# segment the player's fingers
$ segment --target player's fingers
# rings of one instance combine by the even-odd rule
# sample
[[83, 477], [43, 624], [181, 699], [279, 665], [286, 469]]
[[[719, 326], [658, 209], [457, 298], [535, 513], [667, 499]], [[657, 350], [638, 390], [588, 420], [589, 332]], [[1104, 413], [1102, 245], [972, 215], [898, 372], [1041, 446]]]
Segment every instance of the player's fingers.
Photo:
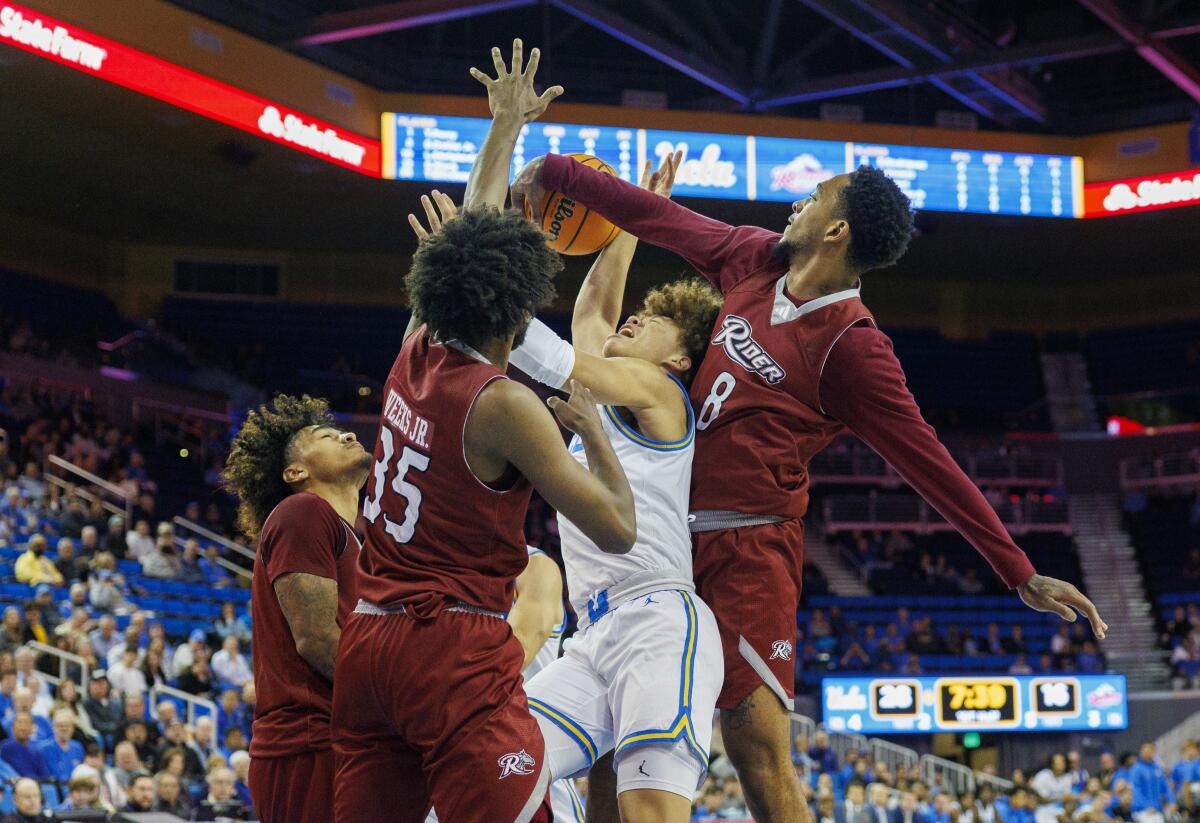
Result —
[[512, 51], [512, 59], [511, 74], [519, 75], [523, 73], [523, 41], [519, 38], [515, 38], [513, 42]]
[[498, 79], [502, 79], [507, 76], [508, 72], [504, 64], [503, 58], [500, 49], [497, 47], [492, 47], [491, 54]]
[[539, 102], [543, 109], [565, 92], [561, 85], [555, 85], [545, 90], [539, 98]]
[[1091, 625], [1093, 632], [1097, 639], [1104, 640], [1106, 633], [1107, 625], [1101, 618], [1097, 609], [1092, 601], [1084, 595], [1076, 590], [1069, 602], [1083, 613]]
[[524, 76], [531, 79], [535, 76], [540, 60], [540, 49], [536, 48], [531, 50], [529, 61], [524, 71]]
[[434, 234], [441, 229], [441, 223], [432, 201], [428, 195], [421, 195], [421, 203], [429, 222], [430, 229]]
[[1074, 623], [1077, 618], [1075, 610], [1065, 603], [1056, 599], [1049, 599], [1049, 610], [1057, 614], [1063, 619], [1068, 622]]
[[457, 209], [453, 201], [448, 195], [437, 190], [433, 190], [432, 193], [434, 201], [437, 207], [443, 224], [456, 215]]
[[495, 81], [483, 72], [472, 66], [469, 70], [470, 75], [486, 87], [490, 88]]
[[408, 216], [408, 223], [421, 242], [429, 239], [429, 235], [415, 214], [410, 213]]

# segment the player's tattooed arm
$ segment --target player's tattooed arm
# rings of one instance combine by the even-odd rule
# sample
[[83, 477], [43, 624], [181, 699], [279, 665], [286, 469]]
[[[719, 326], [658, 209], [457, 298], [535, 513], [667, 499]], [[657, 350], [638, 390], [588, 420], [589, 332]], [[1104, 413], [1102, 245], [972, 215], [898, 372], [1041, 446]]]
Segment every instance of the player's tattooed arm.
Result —
[[305, 573], [288, 573], [277, 578], [273, 586], [282, 611], [290, 627], [297, 651], [304, 660], [328, 680], [333, 679], [335, 661], [341, 632], [336, 620], [338, 601], [337, 583], [333, 579]]
[[[576, 350], [600, 357], [605, 339], [614, 331], [619, 323], [629, 268], [637, 245], [637, 238], [629, 233], [621, 233], [599, 254], [581, 287], [575, 303], [572, 321], [572, 340]], [[666, 198], [670, 196], [677, 167], [682, 158], [682, 150], [666, 157], [659, 169], [655, 171], [650, 160], [646, 160], [639, 186]]]
[[506, 66], [499, 48], [493, 47], [491, 54], [496, 74], [495, 79], [473, 67], [469, 71], [487, 90], [493, 120], [469, 176], [463, 203], [465, 208], [488, 206], [503, 209], [507, 196], [512, 154], [522, 127], [541, 116], [552, 101], [564, 92], [561, 86], [552, 86], [539, 96], [534, 89], [534, 80], [540, 59], [540, 50], [533, 48], [528, 65], [523, 65], [523, 42], [516, 38], [513, 42], [511, 66]]
[[532, 554], [529, 559], [526, 569], [516, 580], [517, 599], [507, 619], [524, 652], [523, 669], [529, 665], [549, 638], [562, 615], [562, 578], [557, 564], [544, 554]]
[[573, 381], [569, 402], [556, 397], [548, 401], [561, 423], [579, 435], [586, 453], [589, 468], [582, 467], [564, 448], [560, 431], [540, 399], [529, 388], [508, 380], [491, 382], [478, 396], [467, 423], [466, 436], [468, 452], [481, 452], [515, 467], [529, 481], [550, 506], [569, 519], [603, 551], [615, 554], [627, 553], [636, 539], [636, 517], [631, 489], [624, 472], [599, 421], [592, 393]]

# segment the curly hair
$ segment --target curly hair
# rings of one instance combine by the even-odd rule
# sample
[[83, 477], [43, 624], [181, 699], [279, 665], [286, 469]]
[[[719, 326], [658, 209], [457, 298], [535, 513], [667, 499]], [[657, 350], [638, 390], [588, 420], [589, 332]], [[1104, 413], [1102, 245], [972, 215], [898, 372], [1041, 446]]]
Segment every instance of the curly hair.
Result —
[[723, 303], [723, 297], [705, 281], [697, 277], [690, 277], [654, 288], [644, 297], [642, 313], [670, 318], [679, 329], [685, 351], [691, 360], [692, 365], [688, 372], [682, 376], [682, 382], [689, 386], [697, 371], [708, 347], [713, 327]]
[[894, 181], [879, 168], [871, 166], [861, 166], [849, 174], [850, 181], [839, 193], [838, 214], [847, 220], [851, 229], [851, 239], [847, 257], [849, 264], [860, 273], [892, 265], [905, 253], [913, 233], [913, 213], [909, 199]]
[[537, 310], [549, 304], [555, 296], [553, 278], [563, 266], [559, 256], [547, 245], [545, 234], [517, 212], [501, 212], [491, 207], [464, 210], [418, 248], [405, 282], [414, 311], [436, 337], [443, 340], [458, 340], [475, 347], [518, 331]]
[[275, 396], [270, 408], [265, 405], [251, 411], [232, 442], [223, 477], [224, 487], [239, 498], [238, 524], [249, 538], [255, 539], [271, 510], [293, 492], [282, 476], [289, 462], [290, 448], [297, 433], [308, 427], [332, 426], [334, 421], [326, 400], [305, 395], [299, 398], [282, 394]]

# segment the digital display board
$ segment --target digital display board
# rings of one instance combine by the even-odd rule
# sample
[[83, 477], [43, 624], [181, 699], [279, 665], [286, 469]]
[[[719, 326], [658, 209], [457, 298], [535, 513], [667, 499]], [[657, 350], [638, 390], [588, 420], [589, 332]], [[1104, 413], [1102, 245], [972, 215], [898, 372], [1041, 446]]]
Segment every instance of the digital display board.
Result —
[[345, 130], [294, 109], [47, 16], [10, 2], [0, 2], [0, 42], [7, 44], [131, 90], [196, 113], [339, 166], [376, 178], [380, 176], [380, 142]]
[[1142, 177], [1086, 184], [1084, 191], [1084, 217], [1098, 217], [1200, 204], [1200, 168]]
[[[524, 127], [514, 153], [512, 176], [529, 160], [546, 153], [582, 153], [596, 155], [614, 167], [622, 179], [635, 183], [644, 160], [658, 162], [675, 149], [685, 153], [673, 190], [676, 196], [790, 202], [808, 195], [822, 181], [865, 164], [881, 167], [907, 192], [918, 210], [1054, 217], [1082, 216], [1083, 160], [1068, 156], [692, 132], [535, 122]], [[388, 113], [383, 114], [383, 177], [430, 182], [465, 182], [491, 121], [485, 118]]]
[[831, 731], [861, 733], [896, 733], [1100, 730], [1126, 729], [1128, 722], [1126, 679], [1120, 675], [1039, 675], [1033, 676], [987, 675], [983, 676], [919, 676], [839, 677], [825, 678], [821, 684], [824, 725]]

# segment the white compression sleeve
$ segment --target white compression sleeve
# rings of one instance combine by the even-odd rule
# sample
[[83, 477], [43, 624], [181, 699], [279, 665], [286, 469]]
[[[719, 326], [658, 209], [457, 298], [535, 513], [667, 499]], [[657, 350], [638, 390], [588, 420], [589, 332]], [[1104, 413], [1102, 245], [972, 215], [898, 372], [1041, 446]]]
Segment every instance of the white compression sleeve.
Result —
[[523, 343], [511, 352], [509, 362], [540, 383], [557, 389], [563, 387], [569, 379], [575, 365], [575, 353], [573, 347], [538, 319], [534, 318], [529, 324]]

